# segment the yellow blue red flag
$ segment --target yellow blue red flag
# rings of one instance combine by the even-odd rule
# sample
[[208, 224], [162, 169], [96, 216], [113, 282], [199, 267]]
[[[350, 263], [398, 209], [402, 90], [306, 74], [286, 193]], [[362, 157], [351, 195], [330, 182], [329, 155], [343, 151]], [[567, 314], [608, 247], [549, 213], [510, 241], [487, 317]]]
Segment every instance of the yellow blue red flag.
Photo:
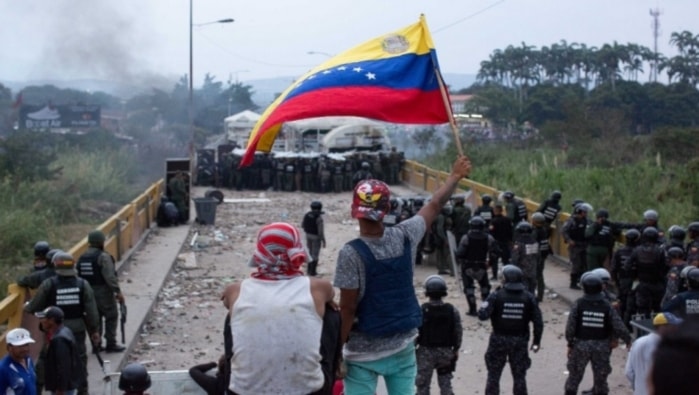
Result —
[[330, 59], [311, 70], [296, 81], [279, 96], [264, 112], [251, 132], [241, 166], [249, 165], [253, 161], [255, 151], [269, 152], [284, 122], [323, 116], [359, 116], [388, 122], [416, 124], [437, 124], [449, 122], [450, 110], [440, 89], [440, 74], [435, 48], [424, 16], [420, 16], [419, 22], [359, 45]]

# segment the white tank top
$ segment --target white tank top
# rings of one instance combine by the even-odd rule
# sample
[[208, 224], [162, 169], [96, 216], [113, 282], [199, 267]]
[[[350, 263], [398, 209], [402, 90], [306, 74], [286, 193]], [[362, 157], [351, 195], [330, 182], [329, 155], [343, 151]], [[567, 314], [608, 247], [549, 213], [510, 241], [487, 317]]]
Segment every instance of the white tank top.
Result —
[[230, 390], [241, 395], [264, 395], [268, 394], [305, 395], [320, 389], [325, 381], [320, 365], [321, 356], [319, 351], [322, 326], [322, 318], [318, 315], [310, 290], [310, 281], [308, 277], [300, 276], [287, 280], [271, 281], [251, 278], [242, 281], [239, 295], [231, 310], [231, 325], [233, 341], [233, 356], [231, 362], [231, 371]]

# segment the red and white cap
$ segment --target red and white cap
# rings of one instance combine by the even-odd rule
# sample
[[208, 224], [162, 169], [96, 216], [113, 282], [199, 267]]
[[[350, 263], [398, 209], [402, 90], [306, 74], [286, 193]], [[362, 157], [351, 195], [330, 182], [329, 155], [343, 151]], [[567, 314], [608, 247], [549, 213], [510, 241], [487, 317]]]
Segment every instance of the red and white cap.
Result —
[[358, 219], [365, 219], [373, 221], [381, 221], [386, 214], [390, 209], [390, 189], [388, 185], [381, 181], [373, 179], [359, 181], [354, 189], [353, 200], [351, 210], [352, 217]]

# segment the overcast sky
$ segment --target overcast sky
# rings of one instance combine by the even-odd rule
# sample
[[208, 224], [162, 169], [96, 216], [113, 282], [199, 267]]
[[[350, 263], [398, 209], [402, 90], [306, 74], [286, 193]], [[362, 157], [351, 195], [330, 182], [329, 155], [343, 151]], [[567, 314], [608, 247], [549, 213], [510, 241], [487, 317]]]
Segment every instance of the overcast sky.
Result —
[[[336, 54], [370, 39], [414, 23], [424, 13], [433, 36], [443, 73], [477, 73], [481, 61], [487, 59], [494, 49], [525, 43], [539, 47], [563, 40], [597, 46], [615, 41], [622, 43], [633, 42], [653, 48], [653, 39], [649, 9], [660, 8], [661, 34], [658, 43], [660, 52], [667, 56], [676, 55], [669, 42], [671, 32], [687, 30], [699, 34], [699, 0], [356, 0], [346, 1], [324, 0], [194, 0], [194, 24], [234, 17], [235, 23], [194, 27], [194, 64], [195, 84], [199, 86], [205, 72], [210, 72], [221, 81], [237, 78], [241, 81], [269, 77], [298, 76], [325, 59], [325, 54], [307, 54], [312, 51]], [[174, 79], [187, 73], [189, 65], [189, 0], [28, 0], [0, 1], [0, 82], [53, 78], [64, 79], [87, 78], [123, 80]]]

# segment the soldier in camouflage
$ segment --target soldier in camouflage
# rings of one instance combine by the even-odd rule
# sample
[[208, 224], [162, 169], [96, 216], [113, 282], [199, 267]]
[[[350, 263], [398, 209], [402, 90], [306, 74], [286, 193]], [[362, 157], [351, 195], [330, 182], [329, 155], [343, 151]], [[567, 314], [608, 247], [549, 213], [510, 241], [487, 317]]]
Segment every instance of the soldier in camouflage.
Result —
[[437, 379], [441, 395], [454, 395], [451, 382], [456, 365], [462, 341], [462, 324], [458, 310], [452, 304], [443, 302], [443, 297], [447, 295], [447, 286], [443, 278], [437, 275], [431, 275], [425, 281], [425, 294], [430, 300], [421, 306], [423, 317], [422, 325], [419, 329], [416, 354], [417, 362], [417, 374], [416, 379], [417, 395], [429, 395], [432, 375], [435, 369], [437, 372]]
[[609, 393], [607, 378], [612, 370], [610, 363], [611, 350], [615, 347], [619, 337], [625, 342], [627, 350], [631, 347], [631, 337], [620, 316], [605, 299], [602, 292], [603, 286], [602, 280], [595, 274], [588, 272], [580, 278], [584, 292], [584, 296], [575, 301], [570, 310], [566, 327], [565, 334], [568, 345], [568, 358], [567, 367], [569, 374], [565, 384], [565, 395], [575, 395], [589, 361], [592, 365], [594, 387], [591, 393], [595, 395], [605, 395]]
[[480, 320], [491, 320], [493, 330], [485, 356], [485, 361], [488, 372], [485, 395], [500, 395], [499, 382], [505, 365], [508, 359], [513, 377], [513, 395], [527, 395], [526, 372], [531, 365], [531, 361], [528, 354], [528, 343], [530, 335], [529, 322], [533, 324], [534, 335], [531, 348], [534, 353], [538, 352], [543, 331], [543, 322], [542, 315], [534, 295], [526, 290], [521, 269], [513, 265], [505, 265], [503, 269], [504, 285], [489, 296], [477, 313]]
[[611, 275], [617, 286], [620, 305], [620, 314], [628, 327], [630, 318], [635, 312], [635, 295], [632, 288], [634, 277], [629, 263], [629, 259], [641, 236], [639, 231], [635, 229], [631, 229], [625, 232], [625, 245], [614, 252], [611, 262]]
[[592, 211], [592, 207], [586, 203], [577, 203], [574, 208], [573, 214], [566, 221], [562, 227], [561, 234], [568, 247], [568, 254], [571, 263], [570, 288], [580, 290], [578, 283], [582, 274], [587, 269], [586, 260], [586, 252], [587, 242], [585, 236], [585, 231], [589, 222], [587, 216], [589, 211]]
[[523, 221], [518, 224], [515, 228], [515, 240], [512, 252], [511, 263], [522, 269], [524, 276], [524, 282], [529, 292], [535, 293], [537, 288], [537, 269], [539, 265], [540, 254], [539, 249], [539, 244], [534, 234], [534, 230], [531, 224]]

